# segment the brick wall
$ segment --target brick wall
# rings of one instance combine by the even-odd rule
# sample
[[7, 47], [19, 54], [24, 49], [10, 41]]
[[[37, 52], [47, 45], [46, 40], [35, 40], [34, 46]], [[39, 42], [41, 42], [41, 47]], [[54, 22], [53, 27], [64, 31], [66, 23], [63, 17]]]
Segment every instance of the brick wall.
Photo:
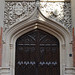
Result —
[[0, 27], [0, 65], [1, 67], [2, 57], [2, 27]]
[[75, 68], [75, 38], [74, 31], [74, 27], [73, 30], [73, 64]]

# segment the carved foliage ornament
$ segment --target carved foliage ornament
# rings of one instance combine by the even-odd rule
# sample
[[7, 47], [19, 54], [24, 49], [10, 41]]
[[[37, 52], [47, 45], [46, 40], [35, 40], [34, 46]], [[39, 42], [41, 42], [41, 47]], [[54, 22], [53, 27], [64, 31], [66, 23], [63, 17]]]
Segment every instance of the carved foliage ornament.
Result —
[[9, 29], [9, 26], [13, 24], [22, 19], [22, 17], [27, 17], [28, 16], [34, 11], [35, 7], [35, 2], [5, 2], [5, 6], [4, 19], [4, 29], [5, 31], [8, 27]]
[[60, 23], [64, 26], [71, 31], [72, 30], [72, 26], [71, 19], [72, 21], [71, 16], [71, 3], [67, 2], [40, 2], [40, 6], [41, 12], [49, 18], [51, 18], [56, 21]]
[[[40, 9], [42, 13], [43, 14], [47, 16], [47, 18], [50, 18], [60, 23], [64, 26], [70, 31], [72, 31], [71, 16], [71, 3], [69, 2], [40, 2]], [[26, 17], [31, 14], [34, 10], [36, 6], [35, 7], [35, 2], [5, 2], [5, 6], [4, 21], [4, 30], [10, 26], [11, 25], [15, 23], [20, 20], [21, 20], [22, 17]]]

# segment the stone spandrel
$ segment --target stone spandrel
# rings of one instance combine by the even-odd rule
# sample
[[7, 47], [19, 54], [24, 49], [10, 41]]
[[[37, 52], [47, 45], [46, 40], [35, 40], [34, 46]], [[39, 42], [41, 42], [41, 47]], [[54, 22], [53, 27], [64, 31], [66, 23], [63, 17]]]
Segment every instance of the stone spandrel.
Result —
[[[40, 2], [40, 9], [43, 15], [45, 15], [46, 13], [47, 18], [50, 18], [60, 23], [64, 26], [70, 31], [72, 31], [71, 16], [71, 3], [69, 2]], [[12, 25], [18, 21], [24, 16], [25, 17], [29, 16], [34, 10], [36, 5], [35, 6], [35, 2], [5, 2], [5, 7], [4, 22], [4, 27], [5, 29], [9, 27], [11, 25]]]
[[71, 15], [71, 3], [69, 2], [41, 2], [40, 4], [40, 8], [42, 13], [48, 17], [46, 18], [50, 18], [60, 23], [64, 26], [71, 31], [72, 31], [72, 25], [71, 20], [72, 22]]
[[33, 11], [35, 8], [35, 2], [11, 2], [7, 1], [9, 2], [5, 2], [5, 6], [4, 19], [4, 28], [7, 28], [11, 25], [15, 23], [20, 20], [23, 16], [26, 17], [30, 15]]

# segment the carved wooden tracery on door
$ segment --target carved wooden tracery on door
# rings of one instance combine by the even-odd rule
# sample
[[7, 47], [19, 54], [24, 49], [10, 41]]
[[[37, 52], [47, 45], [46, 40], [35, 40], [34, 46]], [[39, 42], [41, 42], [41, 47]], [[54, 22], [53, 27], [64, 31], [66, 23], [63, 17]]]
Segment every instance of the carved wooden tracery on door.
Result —
[[16, 44], [16, 48], [15, 63], [15, 75], [60, 75], [60, 60], [59, 56], [60, 58], [59, 54], [60, 56], [59, 47], [59, 42], [57, 38], [50, 34], [44, 31], [39, 29], [34, 29], [36, 30], [33, 30], [23, 35], [17, 39]]

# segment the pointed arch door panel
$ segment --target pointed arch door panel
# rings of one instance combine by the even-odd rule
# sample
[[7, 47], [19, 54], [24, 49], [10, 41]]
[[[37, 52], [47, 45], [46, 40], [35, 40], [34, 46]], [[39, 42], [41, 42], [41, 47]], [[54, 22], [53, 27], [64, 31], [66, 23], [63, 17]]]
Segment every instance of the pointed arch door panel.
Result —
[[59, 54], [60, 56], [59, 52], [60, 54], [59, 49], [59, 42], [57, 38], [50, 34], [46, 32], [39, 29], [34, 29], [36, 30], [33, 30], [23, 35], [17, 39], [16, 44], [15, 64], [15, 75], [60, 75], [60, 60], [59, 56], [60, 58]]

